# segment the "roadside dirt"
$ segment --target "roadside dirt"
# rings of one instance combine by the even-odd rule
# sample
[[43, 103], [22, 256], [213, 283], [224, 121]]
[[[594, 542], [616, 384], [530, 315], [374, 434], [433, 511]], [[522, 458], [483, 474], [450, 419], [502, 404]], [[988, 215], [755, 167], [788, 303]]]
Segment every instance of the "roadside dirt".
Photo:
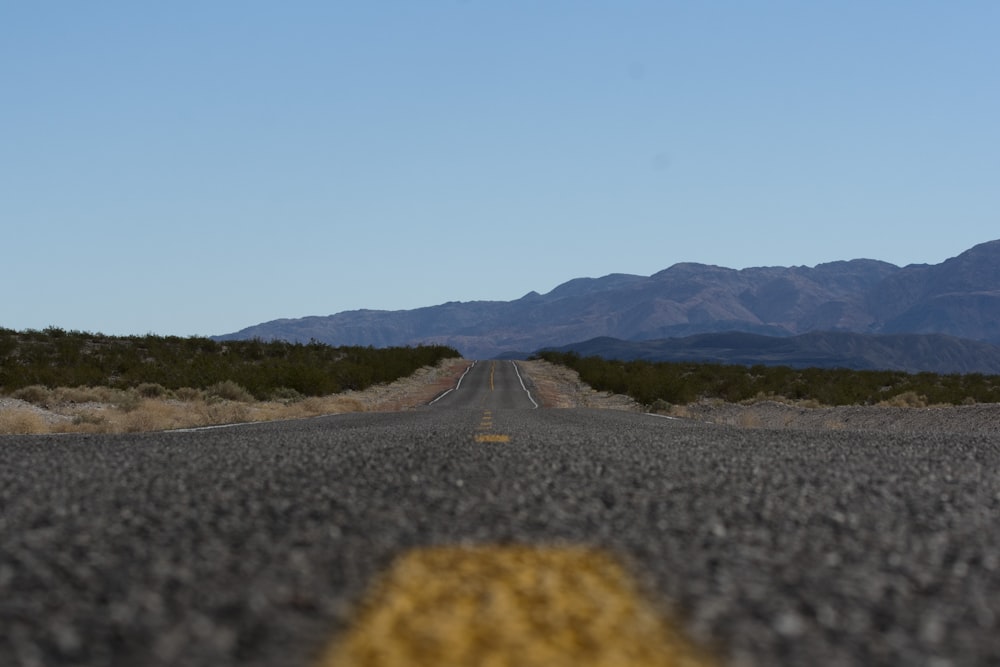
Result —
[[1000, 434], [1000, 404], [980, 404], [967, 406], [901, 407], [868, 406], [807, 407], [771, 401], [758, 402], [750, 404], [735, 404], [707, 400], [685, 406], [675, 406], [663, 414], [676, 417], [747, 428], [817, 430], [869, 431], [885, 433], [960, 433], [990, 435]]

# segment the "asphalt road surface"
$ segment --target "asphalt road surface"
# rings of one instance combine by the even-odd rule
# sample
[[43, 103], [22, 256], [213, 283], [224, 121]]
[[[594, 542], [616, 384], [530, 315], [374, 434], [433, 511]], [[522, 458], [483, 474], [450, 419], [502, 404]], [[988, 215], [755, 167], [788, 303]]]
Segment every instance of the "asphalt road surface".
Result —
[[[0, 665], [311, 666], [353, 625], [367, 590], [402, 557], [432, 547], [586, 547], [607, 555], [629, 572], [645, 596], [685, 635], [732, 665], [1000, 665], [1000, 436], [894, 435], [852, 432], [787, 432], [731, 428], [611, 411], [536, 409], [511, 362], [479, 362], [457, 387], [426, 408], [406, 413], [344, 415], [289, 422], [140, 435], [0, 437]], [[449, 568], [430, 565], [431, 578], [448, 582]]]

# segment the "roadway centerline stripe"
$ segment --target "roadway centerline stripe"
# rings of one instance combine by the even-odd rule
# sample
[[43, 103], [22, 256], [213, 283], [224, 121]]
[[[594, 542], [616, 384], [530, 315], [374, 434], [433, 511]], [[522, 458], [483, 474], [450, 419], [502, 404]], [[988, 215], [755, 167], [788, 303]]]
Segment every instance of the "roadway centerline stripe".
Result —
[[582, 547], [505, 546], [456, 546], [417, 549], [397, 560], [362, 603], [354, 623], [345, 636], [331, 646], [317, 667], [374, 667], [466, 665], [487, 665], [494, 667], [682, 666], [701, 667], [716, 663], [672, 627], [640, 596], [638, 587], [616, 560], [601, 551]]
[[474, 436], [475, 442], [482, 443], [490, 442], [495, 443], [506, 443], [510, 441], [510, 436], [503, 434], [478, 434]]
[[484, 408], [480, 423], [477, 429], [480, 433], [475, 434], [473, 440], [478, 443], [506, 443], [510, 441], [510, 435], [493, 433], [493, 422], [492, 411]]

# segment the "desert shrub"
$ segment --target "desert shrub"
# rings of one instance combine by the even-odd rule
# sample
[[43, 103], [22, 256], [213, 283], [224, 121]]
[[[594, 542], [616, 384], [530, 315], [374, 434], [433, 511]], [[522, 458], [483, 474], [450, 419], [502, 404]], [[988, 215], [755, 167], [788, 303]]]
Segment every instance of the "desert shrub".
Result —
[[79, 387], [61, 387], [53, 390], [53, 398], [56, 402], [75, 403], [104, 402], [108, 402], [111, 396], [109, 388], [97, 387], [77, 386]]
[[31, 410], [14, 408], [0, 410], [0, 434], [9, 434], [13, 435], [45, 433], [50, 429], [42, 416]]
[[670, 403], [660, 398], [658, 398], [649, 405], [649, 412], [656, 414], [669, 414], [672, 407]]
[[189, 387], [180, 387], [173, 392], [175, 397], [180, 401], [189, 402], [199, 401], [204, 398], [204, 394], [201, 390]]
[[155, 398], [161, 398], [167, 395], [167, 389], [158, 383], [141, 383], [135, 388], [140, 397], [152, 399]]
[[918, 408], [927, 407], [928, 403], [927, 396], [919, 394], [914, 391], [907, 391], [880, 402], [880, 406]]
[[270, 400], [288, 403], [297, 402], [304, 399], [304, 395], [295, 389], [288, 387], [279, 387], [272, 392], [270, 396]]
[[50, 389], [41, 385], [31, 385], [17, 390], [12, 393], [12, 397], [36, 405], [43, 406], [47, 405], [51, 401], [52, 393]]
[[123, 431], [131, 433], [164, 430], [174, 426], [175, 419], [174, 410], [170, 405], [160, 401], [150, 400], [143, 400], [139, 408], [126, 414], [119, 424], [119, 428]]
[[198, 404], [197, 409], [201, 423], [205, 425], [236, 423], [248, 422], [250, 418], [250, 413], [246, 405], [236, 402], [207, 402]]
[[99, 411], [85, 411], [74, 416], [73, 423], [77, 425], [103, 425], [107, 423], [107, 417]]
[[241, 402], [254, 402], [254, 397], [246, 388], [232, 380], [226, 380], [214, 384], [206, 389], [206, 393], [209, 398]]
[[134, 389], [117, 392], [112, 401], [115, 407], [120, 410], [127, 413], [135, 410], [139, 408], [142, 402], [142, 398]]

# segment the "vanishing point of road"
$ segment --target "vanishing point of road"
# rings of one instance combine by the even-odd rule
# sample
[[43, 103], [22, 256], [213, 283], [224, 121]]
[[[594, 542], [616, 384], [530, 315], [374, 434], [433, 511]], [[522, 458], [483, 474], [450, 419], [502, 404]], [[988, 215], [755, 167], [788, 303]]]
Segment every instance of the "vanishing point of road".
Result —
[[743, 429], [613, 411], [537, 408], [530, 378], [511, 361], [473, 364], [457, 386], [415, 412], [353, 414], [201, 430], [130, 435], [0, 436], [0, 666], [287, 666], [445, 664], [534, 665], [923, 665], [934, 667], [1000, 664], [1000, 436]]

